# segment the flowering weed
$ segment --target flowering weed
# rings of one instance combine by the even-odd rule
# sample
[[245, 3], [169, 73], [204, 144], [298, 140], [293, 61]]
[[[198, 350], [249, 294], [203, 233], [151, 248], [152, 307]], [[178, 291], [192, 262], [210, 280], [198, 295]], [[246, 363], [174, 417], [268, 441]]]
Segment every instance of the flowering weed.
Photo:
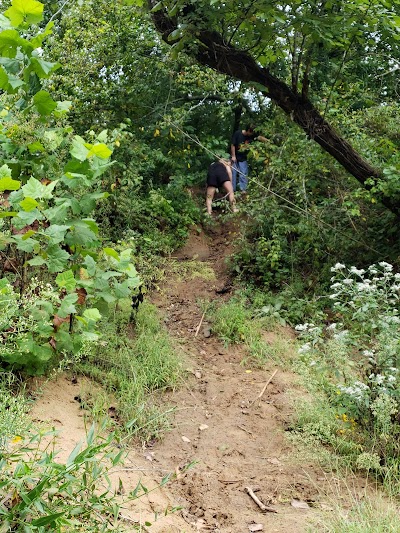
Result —
[[[394, 272], [393, 266], [383, 261], [364, 269], [349, 267], [338, 263], [331, 269], [333, 273], [330, 300], [335, 321], [329, 325], [308, 323], [295, 327], [303, 343], [299, 349], [296, 365], [307, 379], [309, 387], [315, 392], [323, 390], [328, 403], [332, 407], [341, 426], [335, 431], [360, 445], [359, 454], [354, 466], [358, 468], [366, 468], [377, 472], [381, 478], [398, 478], [400, 455], [398, 440], [400, 433], [400, 383], [399, 374], [400, 352], [399, 304], [400, 298], [400, 274]], [[367, 461], [367, 454], [375, 459]], [[320, 438], [323, 443], [327, 438]]]

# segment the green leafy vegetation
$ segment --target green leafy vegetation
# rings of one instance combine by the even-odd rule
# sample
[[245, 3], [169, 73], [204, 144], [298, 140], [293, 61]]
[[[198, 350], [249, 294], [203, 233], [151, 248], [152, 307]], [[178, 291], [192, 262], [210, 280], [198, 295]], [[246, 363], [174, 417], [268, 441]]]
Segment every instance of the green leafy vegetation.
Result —
[[[104, 459], [120, 460], [114, 447], [122, 433], [147, 441], [159, 437], [168, 425], [169, 407], [162, 407], [161, 393], [180, 385], [183, 361], [152, 305], [143, 302], [135, 314], [130, 299], [159, 285], [165, 275], [214, 280], [213, 273], [196, 260], [182, 264], [172, 261], [169, 255], [185, 242], [194, 224], [202, 225], [214, 239], [219, 226], [202, 220], [206, 167], [218, 156], [226, 154], [232, 132], [253, 121], [268, 142], [252, 144], [248, 152], [251, 174], [248, 197], [238, 199], [240, 217], [221, 216], [220, 223], [234, 224], [237, 233], [230, 265], [234, 296], [223, 305], [203, 304], [214, 331], [225, 344], [242, 343], [247, 351], [245, 362], [262, 366], [271, 361], [290, 366], [301, 376], [310, 396], [297, 404], [290, 435], [311, 449], [321, 444], [325, 460], [375, 476], [395, 498], [399, 496], [400, 435], [399, 334], [399, 288], [400, 138], [398, 92], [399, 1], [358, 1], [328, 3], [217, 2], [200, 0], [64, 2], [12, 1], [1, 2], [0, 33], [0, 386], [1, 492], [19, 495], [8, 505], [0, 506], [6, 527], [21, 531], [28, 517], [36, 531], [72, 527], [98, 531], [105, 516], [107, 527], [118, 527], [118, 503], [106, 493], [99, 497], [98, 484], [108, 480]], [[111, 436], [95, 436], [66, 466], [58, 464], [52, 451], [41, 452], [42, 435], [23, 435], [22, 449], [9, 447], [28, 424], [27, 401], [17, 388], [30, 375], [48, 375], [53, 368], [70, 369], [90, 377], [102, 388], [82, 394], [83, 406], [101, 423], [110, 404], [117, 406]], [[374, 519], [368, 504], [333, 523], [331, 531], [383, 531], [392, 528], [392, 516]], [[287, 341], [277, 334], [286, 326], [296, 327], [301, 344], [298, 354], [287, 356]], [[92, 507], [84, 507], [74, 494], [85, 494]], [[266, 330], [277, 330], [274, 343], [266, 342]], [[25, 448], [34, 454], [24, 465]]]

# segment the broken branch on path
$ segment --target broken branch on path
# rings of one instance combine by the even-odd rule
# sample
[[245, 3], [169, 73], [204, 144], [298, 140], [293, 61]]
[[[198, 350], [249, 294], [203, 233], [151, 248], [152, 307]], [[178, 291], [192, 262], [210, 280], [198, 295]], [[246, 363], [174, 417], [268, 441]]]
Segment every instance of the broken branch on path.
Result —
[[278, 513], [278, 511], [271, 507], [267, 506], [261, 502], [254, 492], [250, 487], [246, 486], [245, 489], [248, 494], [259, 507], [263, 512], [267, 512]]
[[195, 333], [195, 337], [197, 337], [198, 334], [204, 318], [206, 313], [206, 312], [205, 310], [202, 316], [199, 324], [197, 328]]
[[257, 400], [261, 399], [266, 390], [268, 386], [271, 382], [273, 378], [274, 378], [278, 371], [278, 369], [276, 369], [268, 380], [264, 386], [262, 390], [255, 400], [251, 403], [249, 407], [252, 407]]

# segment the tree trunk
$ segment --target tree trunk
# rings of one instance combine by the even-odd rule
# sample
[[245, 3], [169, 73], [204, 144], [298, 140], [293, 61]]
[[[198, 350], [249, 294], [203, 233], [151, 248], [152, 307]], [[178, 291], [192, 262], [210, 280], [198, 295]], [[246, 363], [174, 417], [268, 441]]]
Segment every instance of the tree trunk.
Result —
[[[226, 43], [218, 32], [200, 29], [196, 34], [196, 38], [202, 44], [193, 52], [198, 62], [226, 75], [231, 76], [248, 83], [256, 83], [265, 87], [264, 93], [273, 101], [297, 124], [305, 131], [308, 137], [316, 142], [327, 152], [331, 155], [352, 175], [367, 189], [371, 187], [365, 183], [370, 178], [378, 179], [382, 176], [380, 171], [372, 166], [330, 125], [313, 105], [310, 100], [295, 92], [286, 84], [271, 74], [268, 69], [258, 65], [254, 59], [248, 52], [240, 50]], [[167, 44], [173, 44], [167, 37], [177, 28], [176, 21], [168, 17], [163, 9], [152, 14], [154, 24]], [[400, 206], [389, 197], [381, 195], [380, 200], [389, 209], [400, 218]], [[148, 0], [151, 8], [155, 0]]]

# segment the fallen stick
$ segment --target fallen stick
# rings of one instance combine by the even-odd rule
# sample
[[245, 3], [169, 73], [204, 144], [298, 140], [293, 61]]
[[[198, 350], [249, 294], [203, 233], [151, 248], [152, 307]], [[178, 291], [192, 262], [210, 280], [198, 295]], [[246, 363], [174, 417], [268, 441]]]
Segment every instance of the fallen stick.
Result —
[[250, 405], [251, 408], [255, 402], [259, 399], [261, 399], [267, 388], [270, 383], [277, 373], [278, 371], [278, 369], [276, 369], [268, 380], [264, 386], [262, 390], [257, 397]]
[[246, 486], [245, 489], [248, 494], [259, 507], [263, 512], [267, 512], [278, 513], [278, 511], [271, 507], [264, 505], [255, 494], [253, 490], [250, 487]]
[[237, 427], [248, 434], [252, 436], [253, 436], [253, 433], [252, 432], [248, 430], [244, 427], [240, 425], [237, 426]]
[[199, 324], [197, 328], [195, 334], [195, 336], [196, 338], [198, 334], [204, 318], [206, 313], [205, 310], [202, 316]]

